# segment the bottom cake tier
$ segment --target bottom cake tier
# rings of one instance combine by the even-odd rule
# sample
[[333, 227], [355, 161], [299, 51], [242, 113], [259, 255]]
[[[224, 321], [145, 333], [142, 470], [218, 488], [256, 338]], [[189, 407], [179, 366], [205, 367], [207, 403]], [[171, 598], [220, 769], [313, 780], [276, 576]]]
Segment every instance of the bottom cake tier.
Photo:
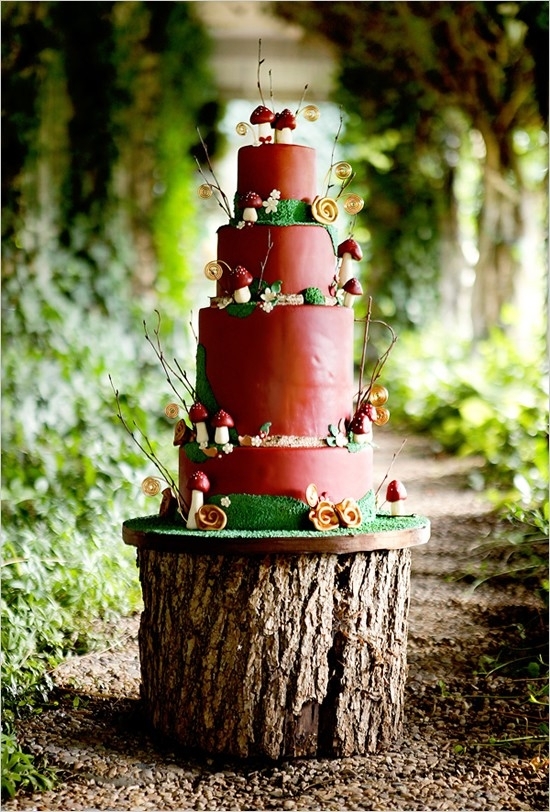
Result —
[[221, 506], [227, 515], [227, 529], [305, 529], [313, 526], [308, 518], [311, 506], [306, 494], [312, 484], [320, 498], [334, 505], [350, 499], [358, 503], [361, 513], [361, 523], [371, 519], [375, 512], [372, 465], [373, 451], [371, 446], [367, 445], [353, 454], [346, 449], [327, 447], [300, 448], [288, 447], [273, 447], [265, 448], [235, 447], [232, 452], [197, 462], [190, 460], [184, 447], [180, 448], [179, 469], [179, 488], [184, 499], [189, 505], [192, 495], [189, 479], [200, 470], [208, 479], [208, 490], [204, 494], [204, 503]]

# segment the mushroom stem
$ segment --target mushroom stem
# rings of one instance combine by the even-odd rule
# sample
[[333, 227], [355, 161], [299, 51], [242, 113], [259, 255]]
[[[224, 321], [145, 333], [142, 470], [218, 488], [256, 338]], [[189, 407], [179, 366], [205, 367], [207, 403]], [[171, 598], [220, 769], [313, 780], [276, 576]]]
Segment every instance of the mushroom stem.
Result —
[[208, 443], [209, 439], [206, 423], [202, 422], [198, 422], [196, 425], [196, 440], [199, 444]]
[[272, 142], [273, 138], [272, 133], [271, 122], [264, 122], [259, 124], [258, 125], [258, 142], [261, 143]]
[[226, 426], [218, 426], [215, 431], [215, 443], [223, 445], [227, 444], [229, 441], [229, 428]]
[[204, 494], [199, 490], [192, 490], [191, 503], [186, 524], [187, 529], [197, 529], [196, 514], [202, 506], [204, 502]]
[[276, 129], [275, 132], [275, 139], [276, 143], [292, 144], [292, 130], [289, 128], [284, 128], [280, 130]]
[[338, 284], [342, 287], [351, 277], [353, 272], [352, 267], [352, 258], [350, 253], [344, 253], [342, 259], [339, 272], [338, 280]]
[[251, 298], [251, 294], [248, 286], [245, 286], [234, 291], [233, 296], [235, 303], [247, 303]]
[[249, 222], [253, 223], [257, 221], [258, 217], [257, 212], [255, 208], [250, 207], [244, 209], [242, 217], [245, 222]]
[[345, 293], [343, 301], [343, 306], [353, 308], [355, 301], [357, 297], [355, 294], [349, 293]]
[[390, 503], [390, 510], [392, 516], [399, 516], [403, 515], [403, 511], [404, 501], [403, 499], [399, 499]]
[[353, 442], [360, 444], [366, 444], [371, 441], [372, 437], [371, 433], [366, 433], [356, 434], [352, 432], [352, 436]]

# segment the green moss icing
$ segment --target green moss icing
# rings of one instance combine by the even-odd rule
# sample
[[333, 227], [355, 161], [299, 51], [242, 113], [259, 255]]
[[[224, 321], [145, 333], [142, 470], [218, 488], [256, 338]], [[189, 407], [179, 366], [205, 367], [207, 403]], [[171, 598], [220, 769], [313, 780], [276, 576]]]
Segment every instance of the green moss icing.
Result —
[[185, 453], [189, 460], [197, 464], [201, 464], [209, 459], [203, 452], [200, 448], [198, 442], [192, 442], [183, 445], [183, 449]]
[[325, 305], [325, 296], [319, 288], [313, 287], [308, 287], [301, 292], [304, 297], [304, 304], [311, 305]]
[[[297, 199], [284, 199], [278, 201], [277, 211], [268, 213], [264, 207], [257, 209], [257, 224], [262, 225], [288, 226], [295, 225], [310, 225], [325, 228], [329, 234], [335, 256], [337, 252], [338, 240], [338, 233], [335, 226], [323, 224], [314, 219], [311, 213], [311, 205]], [[230, 225], [237, 226], [242, 220], [242, 211], [238, 207], [240, 196], [236, 194], [234, 200], [235, 217], [230, 220]]]
[[229, 304], [225, 309], [228, 314], [234, 317], [241, 318], [245, 318], [250, 315], [255, 309], [258, 303], [254, 302], [241, 303], [243, 304], [233, 303]]
[[196, 396], [198, 401], [202, 403], [211, 415], [218, 411], [220, 407], [217, 402], [206, 375], [206, 348], [202, 345], [198, 343], [196, 357]]
[[[300, 530], [307, 529], [309, 525], [308, 515], [309, 509], [306, 503], [289, 497], [279, 496], [267, 496], [240, 494], [230, 494], [225, 497], [219, 495], [213, 496], [206, 501], [211, 504], [216, 504], [224, 510], [228, 517], [228, 527], [235, 529], [261, 530], [267, 528], [281, 530]], [[226, 507], [221, 503], [224, 498], [230, 498], [230, 505]]]
[[[207, 501], [220, 507], [225, 511], [228, 517], [228, 525], [229, 529], [252, 530], [307, 530], [311, 528], [309, 517], [310, 507], [304, 502], [290, 497], [241, 494], [213, 495]], [[358, 501], [363, 519], [363, 524], [371, 520], [375, 513], [375, 496], [372, 490]], [[230, 505], [226, 507], [222, 504], [229, 497]]]

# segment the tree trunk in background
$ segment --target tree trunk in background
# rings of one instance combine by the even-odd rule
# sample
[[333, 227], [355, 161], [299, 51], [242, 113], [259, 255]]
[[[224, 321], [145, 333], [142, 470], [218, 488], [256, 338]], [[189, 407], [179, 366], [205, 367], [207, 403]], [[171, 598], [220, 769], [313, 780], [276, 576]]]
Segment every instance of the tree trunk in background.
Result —
[[483, 175], [483, 203], [479, 219], [478, 259], [473, 293], [472, 312], [474, 339], [486, 338], [491, 327], [500, 326], [502, 309], [505, 304], [514, 301], [519, 264], [515, 254], [521, 234], [521, 192], [508, 183], [506, 173], [512, 172], [519, 182], [517, 167], [507, 166], [504, 160], [503, 145], [490, 130], [483, 128], [482, 133], [486, 147], [485, 169]]
[[464, 272], [468, 263], [462, 250], [460, 238], [460, 230], [458, 218], [458, 203], [453, 190], [455, 172], [449, 167], [445, 181], [446, 194], [441, 196], [439, 203], [439, 246], [440, 268], [439, 284], [440, 302], [440, 319], [456, 336], [469, 336], [471, 332], [469, 315], [471, 311], [470, 293], [464, 286]]
[[140, 633], [143, 702], [149, 722], [159, 732], [186, 748], [244, 758], [258, 756], [272, 758], [315, 756], [341, 757], [374, 752], [395, 742], [402, 728], [410, 574], [410, 550], [346, 554], [273, 555], [265, 556], [198, 555], [139, 550], [139, 563], [144, 602]]

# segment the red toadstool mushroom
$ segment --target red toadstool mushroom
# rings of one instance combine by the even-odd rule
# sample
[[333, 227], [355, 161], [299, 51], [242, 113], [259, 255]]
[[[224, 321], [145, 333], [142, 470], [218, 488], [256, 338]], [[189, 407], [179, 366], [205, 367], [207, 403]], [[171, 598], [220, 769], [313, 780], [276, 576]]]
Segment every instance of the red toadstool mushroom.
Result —
[[365, 402], [356, 410], [356, 415], [367, 416], [370, 421], [374, 422], [377, 417], [377, 409], [374, 405], [369, 402]]
[[344, 286], [352, 274], [352, 261], [361, 261], [363, 254], [359, 245], [353, 238], [348, 238], [339, 245], [337, 251], [338, 257], [342, 259], [340, 267], [338, 279], [340, 286]]
[[238, 204], [239, 208], [243, 210], [242, 218], [245, 223], [249, 223], [251, 224], [257, 221], [258, 214], [256, 210], [262, 206], [262, 198], [256, 192], [250, 191], [242, 196]]
[[208, 443], [209, 440], [207, 427], [205, 422], [208, 417], [208, 412], [202, 403], [196, 402], [190, 407], [188, 414], [189, 419], [195, 427], [196, 431], [196, 439], [199, 444]]
[[284, 143], [288, 144], [292, 143], [292, 132], [296, 127], [296, 116], [288, 109], [284, 109], [282, 112], [277, 114], [273, 123], [272, 126], [275, 130], [275, 137], [276, 143]]
[[230, 272], [229, 276], [231, 283], [234, 301], [240, 304], [248, 302], [251, 297], [249, 286], [254, 279], [247, 269], [243, 266], [238, 265]]
[[407, 497], [407, 492], [403, 483], [398, 480], [393, 480], [387, 485], [386, 500], [390, 503], [391, 509], [391, 515], [395, 516], [399, 516], [403, 514], [403, 504]]
[[353, 277], [347, 281], [343, 288], [344, 292], [343, 306], [354, 308], [353, 307], [357, 298], [363, 294], [363, 290], [358, 278]]
[[227, 444], [229, 441], [229, 428], [234, 427], [234, 422], [231, 416], [225, 410], [219, 410], [213, 417], [211, 421], [212, 426], [215, 428], [215, 435], [214, 439], [215, 443], [223, 445]]
[[349, 427], [352, 434], [353, 442], [364, 444], [370, 442], [372, 438], [372, 422], [368, 415], [361, 411], [355, 413]]
[[210, 483], [205, 473], [199, 470], [193, 473], [188, 479], [187, 486], [191, 491], [191, 503], [186, 524], [187, 529], [197, 529], [196, 514], [204, 502], [204, 495], [210, 488]]
[[258, 139], [260, 144], [267, 143], [272, 141], [271, 128], [272, 123], [275, 119], [275, 113], [268, 108], [260, 104], [252, 113], [250, 117], [250, 124], [258, 126]]

